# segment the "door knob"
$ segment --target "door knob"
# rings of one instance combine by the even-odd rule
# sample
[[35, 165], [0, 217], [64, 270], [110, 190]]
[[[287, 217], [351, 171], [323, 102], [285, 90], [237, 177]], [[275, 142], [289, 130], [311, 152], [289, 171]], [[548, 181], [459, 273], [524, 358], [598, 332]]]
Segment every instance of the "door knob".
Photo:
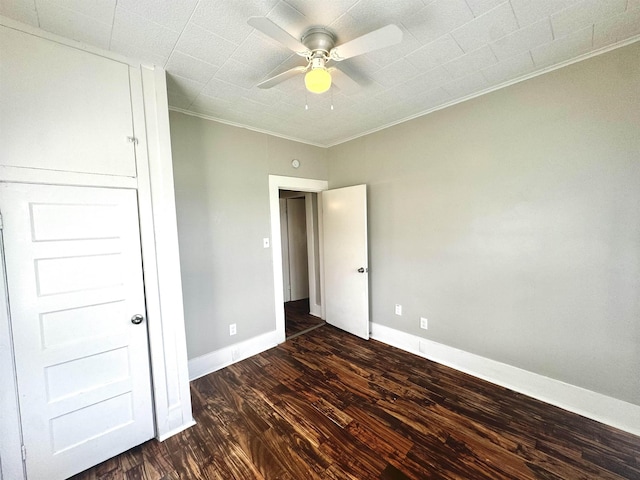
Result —
[[364, 267], [360, 267], [357, 271], [360, 273], [365, 273], [366, 269]]
[[139, 314], [136, 314], [131, 317], [131, 322], [136, 325], [141, 324], [144, 318], [143, 315]]

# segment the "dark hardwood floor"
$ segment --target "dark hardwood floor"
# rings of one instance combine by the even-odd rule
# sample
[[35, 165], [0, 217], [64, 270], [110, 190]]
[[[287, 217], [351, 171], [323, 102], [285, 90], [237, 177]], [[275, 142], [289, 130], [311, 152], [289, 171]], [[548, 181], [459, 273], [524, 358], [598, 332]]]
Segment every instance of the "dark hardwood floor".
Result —
[[309, 299], [307, 298], [301, 300], [285, 302], [284, 306], [285, 310], [285, 328], [286, 338], [290, 338], [310, 331], [313, 329], [325, 324], [324, 320], [309, 314]]
[[153, 440], [83, 473], [73, 479], [278, 479], [295, 480], [318, 479], [383, 480], [426, 479], [640, 479], [640, 438], [532, 399], [372, 340], [367, 342], [326, 325], [268, 351], [192, 382], [193, 407], [197, 425], [161, 443]]

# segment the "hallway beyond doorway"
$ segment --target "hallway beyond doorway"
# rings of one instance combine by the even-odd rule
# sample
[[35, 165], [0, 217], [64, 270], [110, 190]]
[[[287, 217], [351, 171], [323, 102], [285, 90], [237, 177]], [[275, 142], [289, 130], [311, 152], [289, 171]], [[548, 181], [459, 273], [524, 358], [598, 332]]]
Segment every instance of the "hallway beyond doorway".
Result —
[[287, 341], [288, 340], [313, 330], [325, 324], [324, 320], [309, 313], [309, 298], [284, 303], [285, 311], [285, 328]]

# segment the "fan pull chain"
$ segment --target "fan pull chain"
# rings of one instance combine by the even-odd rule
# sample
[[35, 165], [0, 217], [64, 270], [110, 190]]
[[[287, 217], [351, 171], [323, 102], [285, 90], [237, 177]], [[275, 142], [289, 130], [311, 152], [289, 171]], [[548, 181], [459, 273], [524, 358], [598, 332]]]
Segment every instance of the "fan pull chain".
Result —
[[333, 112], [334, 109], [333, 98], [333, 92], [334, 88], [332, 86], [331, 91], [331, 104], [330, 108]]

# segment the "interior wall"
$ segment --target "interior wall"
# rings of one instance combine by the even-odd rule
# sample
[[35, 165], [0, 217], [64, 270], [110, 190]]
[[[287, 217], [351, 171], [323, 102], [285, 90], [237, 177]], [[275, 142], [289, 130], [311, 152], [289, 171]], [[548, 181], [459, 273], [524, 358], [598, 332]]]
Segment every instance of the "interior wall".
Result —
[[[316, 179], [327, 179], [327, 149], [320, 148], [171, 111], [170, 117], [176, 198], [188, 355], [191, 359], [257, 336], [275, 329], [275, 315], [272, 253], [270, 248], [263, 248], [263, 238], [270, 237], [269, 174]], [[237, 335], [229, 336], [230, 323], [237, 323]], [[293, 158], [300, 159], [301, 166], [296, 170], [290, 165]]]
[[[623, 400], [640, 405], [640, 194], [640, 42], [329, 149], [329, 188], [368, 183], [372, 321], [380, 324]], [[420, 315], [429, 318], [429, 330], [419, 329]], [[403, 316], [394, 315], [394, 304], [403, 304]]]

